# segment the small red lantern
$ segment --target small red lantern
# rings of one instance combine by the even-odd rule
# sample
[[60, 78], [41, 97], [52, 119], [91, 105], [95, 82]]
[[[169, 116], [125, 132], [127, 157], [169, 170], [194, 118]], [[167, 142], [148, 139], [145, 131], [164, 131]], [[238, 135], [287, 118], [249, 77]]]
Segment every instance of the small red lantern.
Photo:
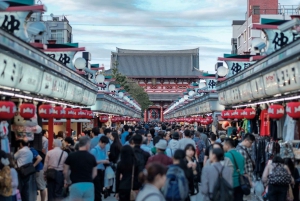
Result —
[[275, 105], [271, 105], [268, 110], [269, 117], [273, 119], [279, 119], [283, 117], [284, 115], [284, 107], [282, 105], [274, 104]]
[[212, 116], [207, 116], [206, 121], [207, 119], [208, 124], [209, 124], [213, 123], [213, 119]]
[[86, 119], [87, 115], [87, 110], [80, 110], [79, 113], [80, 118], [82, 119]]
[[202, 119], [202, 120], [201, 124], [205, 125], [209, 125], [209, 123], [207, 119]]
[[67, 119], [71, 119], [75, 117], [75, 112], [73, 108], [66, 108], [65, 111], [66, 112], [65, 117]]
[[52, 110], [52, 117], [56, 119], [62, 119], [66, 114], [66, 113], [65, 109], [61, 106], [55, 106]]
[[40, 106], [38, 112], [39, 116], [42, 118], [46, 119], [53, 118], [53, 107], [51, 105], [47, 104], [44, 104]]
[[8, 120], [14, 118], [14, 117], [16, 110], [16, 106], [14, 102], [10, 101], [0, 101], [0, 119], [3, 120]]
[[99, 117], [99, 121], [102, 123], [104, 123], [108, 121], [109, 117], [106, 115], [102, 115]]
[[77, 119], [79, 119], [83, 117], [84, 113], [81, 112], [83, 111], [79, 108], [75, 108], [74, 111], [74, 117], [72, 118]]
[[286, 107], [286, 111], [289, 116], [294, 119], [296, 119], [300, 118], [300, 102], [291, 102], [289, 103], [288, 103]]
[[233, 118], [234, 119], [242, 119], [245, 117], [242, 115], [243, 111], [242, 109], [235, 109], [237, 110], [232, 110], [233, 112], [232, 111], [231, 115]]
[[226, 110], [222, 112], [223, 117], [222, 115], [222, 117], [225, 119], [233, 119], [232, 114], [233, 110]]
[[29, 119], [33, 118], [36, 113], [36, 108], [34, 104], [30, 103], [25, 103], [21, 104], [19, 108], [20, 116], [24, 118], [25, 119]]
[[250, 119], [254, 119], [256, 115], [256, 113], [254, 109], [252, 108], [248, 108], [244, 109], [244, 110], [242, 114], [246, 120], [247, 119], [250, 120]]
[[87, 113], [86, 118], [89, 119], [93, 119], [94, 118], [94, 114], [93, 111], [91, 111], [87, 110]]

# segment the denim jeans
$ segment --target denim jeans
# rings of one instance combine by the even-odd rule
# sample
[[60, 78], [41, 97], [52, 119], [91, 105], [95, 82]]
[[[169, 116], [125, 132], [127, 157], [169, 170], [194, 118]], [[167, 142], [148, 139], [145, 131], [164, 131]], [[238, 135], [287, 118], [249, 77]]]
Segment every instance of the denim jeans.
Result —
[[69, 197], [69, 201], [94, 201], [94, 184], [90, 182], [84, 182], [80, 183], [77, 183], [73, 184], [69, 187], [70, 193]]
[[271, 201], [286, 201], [288, 189], [288, 186], [283, 186], [269, 185], [268, 190], [268, 199]]
[[239, 186], [235, 188], [234, 189], [234, 201], [243, 201], [243, 192], [240, 186]]

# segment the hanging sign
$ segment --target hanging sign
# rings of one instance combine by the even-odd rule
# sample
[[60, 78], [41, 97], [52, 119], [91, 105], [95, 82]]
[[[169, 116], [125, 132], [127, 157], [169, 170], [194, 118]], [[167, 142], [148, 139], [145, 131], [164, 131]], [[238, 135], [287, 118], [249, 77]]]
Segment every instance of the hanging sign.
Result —
[[276, 71], [273, 71], [273, 72], [265, 74], [264, 76], [263, 74], [263, 80], [266, 94], [269, 95], [275, 95], [280, 93], [279, 90], [278, 84], [278, 80], [277, 76]]
[[49, 96], [51, 95], [53, 91], [52, 92], [53, 86], [53, 82], [54, 76], [52, 74], [45, 72], [44, 71], [43, 76], [41, 88], [39, 92], [41, 94]]
[[20, 80], [20, 72], [21, 66], [22, 64], [18, 61], [4, 54], [0, 53], [0, 85], [10, 87], [15, 87], [18, 83]]
[[72, 60], [73, 62], [74, 57], [77, 52], [77, 50], [75, 51], [62, 51], [58, 52], [44, 51], [48, 56], [54, 59], [60, 63], [64, 65], [73, 70], [77, 69], [74, 66]]
[[240, 95], [241, 102], [242, 101], [248, 101], [252, 99], [253, 99], [252, 92], [250, 85], [250, 83], [248, 82], [246, 83], [245, 83], [241, 85], [238, 87]]
[[251, 66], [250, 65], [254, 64], [256, 62], [248, 62], [232, 61], [225, 61], [227, 65], [229, 70], [227, 75], [225, 76], [228, 78], [233, 76], [237, 74], [247, 68]]
[[73, 84], [69, 82], [68, 85], [68, 86], [65, 99], [69, 101], [72, 101], [74, 97], [75, 91], [76, 86]]
[[232, 101], [232, 103], [239, 103], [241, 100], [239, 91], [238, 87], [235, 87], [231, 89]]
[[299, 76], [300, 66], [299, 62], [295, 62], [293, 63], [288, 65], [276, 71], [277, 75], [278, 84], [280, 92], [284, 93], [285, 92], [289, 92], [294, 90], [298, 90], [300, 86], [300, 78]]
[[64, 80], [60, 78], [56, 77], [54, 77], [53, 82], [52, 88], [53, 94], [52, 92], [53, 97], [60, 98], [64, 98], [66, 94], [68, 85], [67, 81]]
[[87, 105], [88, 101], [89, 95], [90, 94], [88, 90], [84, 90], [82, 104]]
[[250, 84], [252, 92], [253, 97], [256, 99], [265, 97], [266, 93], [265, 94], [265, 89], [263, 83], [263, 81], [261, 77], [255, 79], [250, 81]]
[[84, 92], [82, 88], [78, 86], [76, 86], [75, 89], [73, 101], [79, 103], [81, 103], [83, 99], [83, 94]]
[[207, 90], [209, 91], [216, 90], [216, 88], [217, 80], [215, 79], [206, 79]]
[[99, 83], [98, 86], [98, 92], [108, 92], [109, 90], [108, 91], [109, 83], [108, 81], [104, 81], [106, 82]]

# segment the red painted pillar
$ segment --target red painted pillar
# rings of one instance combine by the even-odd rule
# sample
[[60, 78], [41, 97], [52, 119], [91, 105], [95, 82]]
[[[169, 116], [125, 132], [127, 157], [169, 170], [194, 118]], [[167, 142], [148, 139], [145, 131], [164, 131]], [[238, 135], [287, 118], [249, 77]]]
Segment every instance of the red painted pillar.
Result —
[[71, 119], [67, 119], [66, 126], [66, 136], [71, 136]]
[[51, 150], [53, 147], [54, 131], [54, 120], [53, 118], [49, 118], [48, 121], [48, 150]]
[[82, 131], [82, 129], [81, 124], [83, 124], [78, 122], [77, 125], [77, 133], [81, 133]]
[[148, 121], [147, 110], [145, 110], [144, 113], [144, 121], [147, 122]]
[[163, 122], [164, 120], [163, 111], [163, 107], [161, 107], [160, 110], [160, 117], [161, 115], [160, 121]]

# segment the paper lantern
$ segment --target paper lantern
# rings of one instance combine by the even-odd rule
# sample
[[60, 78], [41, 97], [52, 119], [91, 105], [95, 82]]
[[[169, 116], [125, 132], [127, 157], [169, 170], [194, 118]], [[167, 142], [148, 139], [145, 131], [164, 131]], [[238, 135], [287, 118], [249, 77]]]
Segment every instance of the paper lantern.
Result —
[[108, 121], [109, 117], [106, 115], [102, 115], [99, 117], [99, 121], [102, 123], [104, 123]]
[[94, 115], [93, 111], [91, 111], [87, 110], [86, 120], [87, 119], [93, 119], [94, 117]]
[[65, 109], [61, 106], [55, 106], [52, 110], [52, 117], [56, 119], [61, 119], [65, 117], [66, 113]]
[[16, 106], [14, 102], [10, 101], [0, 101], [0, 119], [3, 120], [8, 120], [14, 118], [14, 117], [16, 110]]
[[41, 118], [46, 119], [53, 118], [54, 110], [53, 112], [53, 107], [51, 105], [47, 104], [44, 104], [40, 106], [39, 107], [38, 113]]
[[206, 119], [208, 123], [209, 124], [213, 123], [213, 119], [212, 116], [207, 116]]
[[76, 119], [80, 119], [82, 114], [81, 111], [81, 109], [79, 108], [74, 108], [74, 117], [72, 118]]
[[286, 111], [289, 116], [294, 119], [296, 119], [300, 118], [300, 102], [291, 102], [289, 103], [288, 103], [286, 107]]
[[250, 119], [254, 119], [256, 115], [256, 111], [252, 108], [248, 108], [244, 109], [244, 110], [242, 114], [244, 118], [250, 120]]
[[268, 110], [269, 117], [273, 119], [279, 119], [283, 117], [284, 115], [284, 107], [282, 105], [274, 104], [275, 105], [271, 105]]
[[85, 110], [79, 110], [78, 114], [79, 118], [84, 119], [85, 119], [87, 115], [87, 111]]
[[235, 109], [237, 110], [232, 110], [232, 111], [231, 115], [233, 119], [242, 119], [245, 117], [242, 115], [243, 111], [242, 109]]
[[204, 125], [209, 125], [209, 123], [207, 119], [205, 118], [203, 119], [202, 120], [201, 124]]
[[66, 108], [65, 111], [66, 112], [65, 117], [67, 119], [71, 119], [75, 117], [75, 112], [73, 108]]
[[29, 119], [33, 118], [36, 113], [36, 108], [34, 104], [30, 103], [25, 103], [21, 104], [19, 108], [20, 116], [24, 118], [25, 119]]
[[222, 118], [225, 119], [232, 119], [232, 112], [234, 111], [230, 110], [226, 110], [222, 112]]

